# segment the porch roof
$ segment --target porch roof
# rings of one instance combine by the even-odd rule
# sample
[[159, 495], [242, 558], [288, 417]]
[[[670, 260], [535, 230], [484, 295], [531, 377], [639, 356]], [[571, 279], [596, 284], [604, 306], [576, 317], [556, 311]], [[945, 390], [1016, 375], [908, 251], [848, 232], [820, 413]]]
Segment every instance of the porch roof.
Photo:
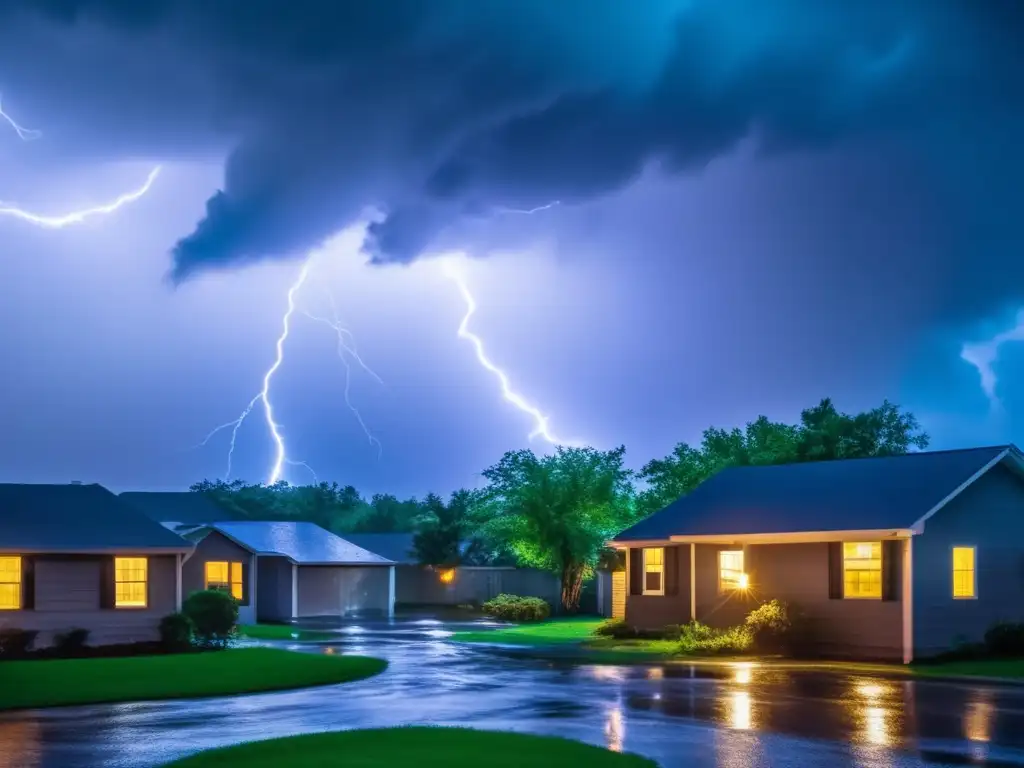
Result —
[[614, 543], [669, 540], [673, 537], [715, 537], [874, 530], [907, 530], [916, 526], [996, 464], [1007, 462], [1019, 469], [1022, 457], [1014, 445], [983, 448], [915, 453], [890, 457], [811, 462], [785, 465], [732, 467], [722, 470], [682, 498], [618, 535]]

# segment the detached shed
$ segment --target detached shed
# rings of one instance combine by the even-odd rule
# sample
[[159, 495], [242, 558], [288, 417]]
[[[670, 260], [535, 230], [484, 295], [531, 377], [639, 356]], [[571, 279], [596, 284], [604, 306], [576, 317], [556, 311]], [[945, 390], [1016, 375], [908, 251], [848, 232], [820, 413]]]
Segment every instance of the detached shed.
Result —
[[188, 535], [197, 544], [195, 552], [183, 567], [183, 581], [187, 592], [215, 586], [231, 591], [240, 601], [240, 619], [243, 623], [259, 621], [283, 621], [311, 617], [343, 617], [355, 615], [393, 615], [395, 588], [394, 562], [360, 547], [313, 523], [265, 521], [231, 521], [211, 523]]

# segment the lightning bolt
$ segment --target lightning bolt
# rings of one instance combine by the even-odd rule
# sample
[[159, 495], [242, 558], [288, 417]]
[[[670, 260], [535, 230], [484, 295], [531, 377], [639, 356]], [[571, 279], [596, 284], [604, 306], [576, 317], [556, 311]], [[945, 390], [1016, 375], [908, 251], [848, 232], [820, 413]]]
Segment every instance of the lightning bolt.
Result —
[[136, 201], [149, 192], [161, 170], [161, 166], [157, 166], [150, 171], [144, 184], [135, 190], [122, 195], [111, 202], [97, 207], [81, 210], [58, 216], [48, 216], [36, 214], [7, 203], [0, 202], [0, 216], [9, 216], [43, 228], [58, 229], [75, 224], [83, 223], [86, 219], [97, 216], [111, 214], [126, 205]]
[[23, 141], [31, 141], [40, 138], [42, 135], [41, 131], [25, 128], [17, 123], [9, 114], [4, 111], [2, 104], [2, 96], [0, 96], [0, 119], [7, 123]]
[[446, 275], [455, 283], [466, 305], [466, 312], [462, 319], [457, 332], [458, 337], [469, 341], [474, 348], [479, 364], [498, 379], [504, 399], [518, 409], [532, 418], [535, 427], [529, 436], [531, 440], [539, 436], [552, 445], [579, 446], [579, 442], [560, 438], [551, 431], [548, 417], [513, 390], [509, 378], [506, 373], [488, 358], [482, 339], [469, 329], [469, 323], [477, 309], [475, 300], [462, 276], [450, 262], [444, 265]]
[[497, 212], [502, 213], [524, 214], [528, 215], [551, 209], [561, 204], [561, 202], [556, 200], [549, 203], [529, 209], [523, 209], [504, 207], [497, 208]]
[[996, 393], [997, 377], [994, 367], [1001, 347], [1007, 343], [1017, 341], [1024, 341], [1024, 309], [1017, 314], [1016, 324], [1012, 329], [996, 334], [987, 341], [963, 344], [961, 358], [976, 368], [979, 374], [981, 387], [989, 400], [994, 411], [1001, 410], [1002, 405]]

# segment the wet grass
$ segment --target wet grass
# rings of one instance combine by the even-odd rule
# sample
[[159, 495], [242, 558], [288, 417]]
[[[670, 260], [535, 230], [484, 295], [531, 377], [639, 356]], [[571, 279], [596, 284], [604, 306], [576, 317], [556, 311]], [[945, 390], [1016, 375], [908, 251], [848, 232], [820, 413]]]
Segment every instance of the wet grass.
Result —
[[271, 648], [243, 648], [200, 653], [108, 658], [0, 662], [0, 710], [84, 704], [206, 697], [290, 689], [349, 682], [369, 677], [385, 670], [386, 661], [367, 657], [301, 653]]
[[300, 629], [290, 625], [266, 624], [258, 624], [256, 625], [238, 625], [238, 634], [243, 637], [251, 639], [272, 640], [287, 640], [320, 641], [338, 639], [338, 635], [330, 632], [313, 630]]
[[580, 618], [571, 618], [524, 624], [490, 630], [457, 632], [450, 639], [461, 642], [470, 642], [497, 643], [515, 645], [546, 645], [582, 643], [595, 637], [594, 633], [598, 626], [603, 623], [604, 619]]
[[407, 727], [387, 729], [347, 731], [298, 736], [249, 743], [205, 752], [171, 763], [167, 768], [222, 768], [230, 766], [253, 768], [319, 768], [330, 765], [343, 765], [349, 768], [390, 768], [394, 766], [416, 766], [420, 768], [517, 768], [526, 765], [537, 768], [585, 765], [589, 768], [657, 768], [655, 763], [639, 756], [614, 752], [601, 748], [559, 738], [452, 728]]
[[914, 674], [925, 676], [972, 676], [998, 678], [1019, 679], [1024, 678], [1024, 659], [993, 659], [989, 660], [969, 660], [931, 664], [916, 665], [912, 667]]

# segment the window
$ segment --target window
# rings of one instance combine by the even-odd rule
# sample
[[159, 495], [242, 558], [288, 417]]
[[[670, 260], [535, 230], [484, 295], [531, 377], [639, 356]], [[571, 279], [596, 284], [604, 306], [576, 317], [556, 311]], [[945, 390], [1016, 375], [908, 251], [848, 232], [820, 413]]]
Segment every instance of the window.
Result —
[[243, 587], [242, 562], [225, 562], [206, 562], [205, 567], [205, 589], [221, 589], [229, 592], [237, 601], [242, 601], [244, 593]]
[[975, 547], [953, 547], [952, 554], [953, 595], [954, 599], [967, 599], [976, 597], [976, 575], [975, 566], [976, 552]]
[[747, 577], [744, 571], [744, 554], [742, 550], [735, 551], [719, 551], [719, 591], [724, 592], [747, 588]]
[[147, 606], [147, 587], [148, 563], [146, 558], [137, 558], [117, 557], [115, 561], [115, 607], [122, 608], [143, 608]]
[[882, 549], [881, 542], [843, 542], [843, 554], [844, 598], [882, 599]]
[[643, 595], [664, 595], [664, 548], [644, 548], [643, 553]]
[[20, 556], [1, 556], [0, 561], [0, 610], [19, 610], [22, 605], [22, 561]]

